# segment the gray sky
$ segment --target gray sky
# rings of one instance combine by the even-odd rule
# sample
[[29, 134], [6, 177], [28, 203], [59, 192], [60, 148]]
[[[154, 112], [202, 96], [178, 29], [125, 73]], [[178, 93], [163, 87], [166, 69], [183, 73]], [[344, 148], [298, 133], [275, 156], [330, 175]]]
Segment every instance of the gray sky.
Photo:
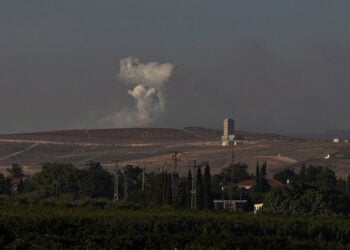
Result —
[[0, 133], [6, 133], [78, 128], [96, 128], [100, 119], [109, 114], [135, 105], [135, 100], [127, 93], [129, 87], [118, 82], [116, 76], [119, 72], [119, 60], [132, 55], [144, 62], [174, 63], [177, 67], [166, 89], [166, 112], [151, 126], [156, 127], [172, 127], [197, 126], [221, 128], [223, 117], [235, 117], [239, 129], [285, 133], [316, 132], [328, 129], [350, 128], [349, 102], [350, 84], [350, 47], [349, 16], [350, 0], [326, 1], [319, 0], [301, 1], [263, 1], [259, 0], [225, 1], [194, 0], [160, 1], [139, 0], [117, 1], [4, 1], [0, 2], [0, 118]]

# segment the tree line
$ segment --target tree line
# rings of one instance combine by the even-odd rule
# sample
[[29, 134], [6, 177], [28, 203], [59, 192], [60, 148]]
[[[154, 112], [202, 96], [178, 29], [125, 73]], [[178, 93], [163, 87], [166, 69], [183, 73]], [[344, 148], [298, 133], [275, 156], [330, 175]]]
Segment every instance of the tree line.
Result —
[[[218, 174], [212, 175], [208, 164], [190, 166], [187, 176], [180, 176], [175, 172], [163, 171], [159, 173], [151, 172], [146, 172], [143, 167], [128, 165], [113, 172], [106, 171], [99, 163], [91, 161], [81, 170], [71, 164], [59, 163], [48, 163], [42, 165], [41, 171], [17, 185], [17, 193], [25, 200], [38, 201], [46, 199], [55, 201], [67, 199], [71, 201], [88, 198], [93, 199], [103, 198], [107, 201], [114, 201], [118, 203], [126, 202], [141, 207], [162, 207], [166, 206], [181, 209], [213, 209], [213, 200], [247, 200], [246, 211], [252, 211], [254, 203], [265, 203], [261, 212], [277, 214], [332, 215], [346, 215], [350, 213], [350, 176], [345, 180], [337, 178], [334, 171], [326, 167], [312, 166], [304, 166], [297, 172], [293, 169], [287, 168], [275, 174], [274, 178], [284, 184], [282, 188], [271, 188], [267, 178], [267, 162], [261, 164], [257, 162], [255, 174], [248, 172], [248, 166], [244, 163], [232, 163]], [[10, 194], [11, 179], [24, 177], [21, 166], [13, 165], [8, 171], [11, 177], [7, 178], [0, 174], [0, 194]], [[239, 188], [239, 183], [245, 180], [251, 180], [255, 183], [251, 189]]]

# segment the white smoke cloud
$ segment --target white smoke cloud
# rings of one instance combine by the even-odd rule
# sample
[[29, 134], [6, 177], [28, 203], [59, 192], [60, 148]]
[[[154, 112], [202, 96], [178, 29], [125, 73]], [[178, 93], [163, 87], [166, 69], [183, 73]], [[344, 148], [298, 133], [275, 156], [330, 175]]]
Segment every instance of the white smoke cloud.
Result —
[[164, 107], [163, 106], [160, 102], [157, 89], [153, 88], [146, 87], [142, 85], [137, 85], [133, 90], [129, 90], [128, 93], [136, 99], [137, 103], [137, 113], [138, 123], [142, 125], [146, 125], [150, 123], [156, 116], [160, 114], [164, 111]]
[[141, 63], [138, 59], [131, 57], [120, 60], [120, 74], [117, 76], [127, 84], [135, 85], [136, 84], [141, 84], [150, 87], [163, 88], [165, 83], [169, 80], [173, 72], [174, 68], [174, 64], [168, 63], [160, 64], [156, 62], [152, 62], [145, 64]]
[[135, 87], [127, 92], [136, 100], [136, 107], [130, 110], [130, 109], [119, 111], [109, 115], [100, 120], [100, 125], [111, 125], [115, 127], [143, 126], [147, 126], [153, 123], [161, 114], [165, 112], [165, 105], [166, 101], [164, 95], [166, 84], [171, 77], [174, 70], [174, 64], [168, 63], [160, 64], [156, 62], [142, 63], [136, 58], [128, 57], [120, 61], [120, 71], [117, 78], [125, 84], [134, 86]]

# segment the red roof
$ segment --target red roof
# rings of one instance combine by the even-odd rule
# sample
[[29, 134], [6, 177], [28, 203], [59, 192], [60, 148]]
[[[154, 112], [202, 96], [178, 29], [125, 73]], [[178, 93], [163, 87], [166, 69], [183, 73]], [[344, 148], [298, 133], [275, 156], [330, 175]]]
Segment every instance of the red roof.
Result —
[[239, 186], [242, 187], [251, 187], [256, 184], [256, 181], [254, 180], [244, 180], [236, 184]]
[[279, 187], [283, 186], [283, 184], [277, 180], [273, 178], [272, 179], [268, 179], [268, 181], [270, 185], [270, 186], [275, 187]]
[[11, 183], [13, 185], [17, 185], [21, 183], [21, 178], [12, 178]]
[[[240, 187], [251, 187], [255, 185], [256, 184], [256, 180], [244, 180], [236, 184]], [[283, 184], [277, 180], [273, 178], [272, 179], [268, 179], [268, 182], [270, 186], [275, 187], [279, 187], [283, 186]]]

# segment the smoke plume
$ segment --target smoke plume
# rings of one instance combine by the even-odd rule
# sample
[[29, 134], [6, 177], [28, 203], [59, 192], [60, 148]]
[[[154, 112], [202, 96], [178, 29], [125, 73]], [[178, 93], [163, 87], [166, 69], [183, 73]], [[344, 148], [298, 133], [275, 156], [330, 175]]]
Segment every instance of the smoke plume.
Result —
[[165, 112], [165, 99], [164, 95], [166, 87], [166, 84], [169, 80], [174, 70], [174, 65], [170, 63], [159, 64], [157, 62], [141, 63], [137, 58], [130, 57], [120, 60], [120, 71], [117, 78], [123, 83], [134, 87], [127, 92], [136, 100], [136, 108], [119, 111], [104, 118], [100, 123], [105, 124], [111, 124], [116, 127], [143, 126], [147, 126], [153, 123], [159, 115]]

